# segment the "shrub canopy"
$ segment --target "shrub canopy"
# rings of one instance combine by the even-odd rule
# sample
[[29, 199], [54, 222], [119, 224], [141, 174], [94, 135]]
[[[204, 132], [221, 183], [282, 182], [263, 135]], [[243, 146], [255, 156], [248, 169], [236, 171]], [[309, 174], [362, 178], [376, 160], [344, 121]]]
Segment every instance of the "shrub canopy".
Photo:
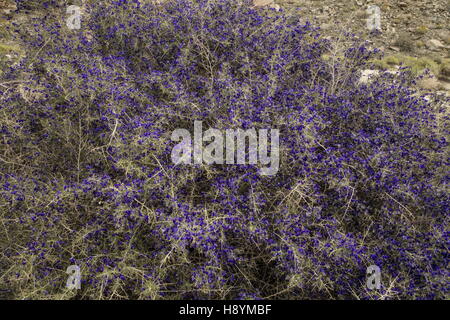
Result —
[[[345, 44], [321, 37], [319, 30], [293, 13], [251, 7], [247, 0], [172, 0], [161, 4], [124, 1], [98, 1], [84, 9], [81, 30], [69, 30], [61, 16], [38, 20], [24, 32], [17, 30], [28, 54], [20, 63], [4, 71], [1, 81], [2, 102], [0, 106], [0, 198], [2, 287], [10, 287], [15, 298], [71, 297], [88, 298], [216, 299], [231, 298], [448, 298], [448, 164], [447, 119], [439, 109], [443, 100], [427, 100], [412, 89], [407, 69], [395, 78], [386, 74], [366, 84], [358, 83], [359, 73], [377, 53], [351, 35], [345, 35]], [[203, 122], [204, 129], [269, 128], [280, 129], [280, 169], [275, 176], [260, 176], [257, 165], [174, 165], [171, 160], [171, 132], [179, 127], [191, 130], [195, 119]], [[65, 289], [68, 265], [79, 265], [82, 273], [82, 289], [77, 292]], [[377, 264], [381, 269], [383, 287], [376, 292], [366, 288], [366, 267]], [[340, 48], [341, 55], [329, 56]]]

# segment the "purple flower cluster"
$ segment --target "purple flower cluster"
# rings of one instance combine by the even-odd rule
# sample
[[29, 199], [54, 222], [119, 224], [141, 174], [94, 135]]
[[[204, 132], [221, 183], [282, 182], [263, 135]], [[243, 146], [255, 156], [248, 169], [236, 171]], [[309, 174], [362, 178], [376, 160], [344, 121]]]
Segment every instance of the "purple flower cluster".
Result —
[[[351, 44], [333, 64], [324, 57], [335, 43], [322, 37], [319, 30], [293, 13], [251, 7], [248, 0], [178, 0], [156, 4], [123, 0], [98, 2], [85, 8], [81, 30], [68, 30], [61, 17], [47, 17], [24, 29], [18, 26], [15, 31], [26, 47], [29, 55], [2, 75], [0, 115], [0, 245], [2, 250], [0, 287], [12, 288], [15, 297], [71, 297], [101, 299], [258, 299], [271, 298], [300, 299], [409, 298], [436, 299], [448, 297], [448, 221], [448, 119], [440, 108], [446, 101], [439, 97], [429, 101], [412, 89], [408, 69], [395, 79], [388, 75], [364, 85], [358, 82], [360, 72], [377, 53], [358, 41], [354, 35], [346, 35]], [[177, 127], [191, 130], [195, 119], [203, 122], [204, 127], [223, 129], [271, 128], [280, 130], [280, 170], [275, 176], [260, 176], [257, 165], [173, 165], [170, 155], [174, 145], [169, 136]], [[82, 290], [69, 293], [64, 288], [68, 264], [81, 267]], [[366, 286], [366, 269], [370, 264], [381, 267], [382, 289], [371, 291]]]

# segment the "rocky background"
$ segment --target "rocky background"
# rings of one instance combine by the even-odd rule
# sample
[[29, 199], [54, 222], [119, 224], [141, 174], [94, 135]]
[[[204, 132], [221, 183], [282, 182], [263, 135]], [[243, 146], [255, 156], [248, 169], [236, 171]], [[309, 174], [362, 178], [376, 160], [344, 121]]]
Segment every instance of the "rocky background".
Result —
[[[450, 78], [450, 1], [441, 0], [335, 0], [278, 0], [279, 4], [284, 7], [299, 8], [300, 15], [303, 15], [315, 21], [321, 28], [325, 34], [334, 34], [342, 29], [357, 33], [361, 33], [363, 37], [371, 42], [385, 53], [385, 59], [380, 63], [384, 66], [388, 65], [393, 68], [400, 63], [404, 63], [420, 69], [421, 65], [429, 68], [435, 75], [437, 79], [426, 84], [432, 88], [449, 90]], [[365, 11], [371, 4], [380, 7], [381, 17], [381, 32], [377, 34], [370, 33], [366, 25], [369, 14]]]
[[[300, 17], [313, 21], [316, 25], [321, 27], [324, 36], [336, 36], [344, 30], [361, 35], [362, 38], [367, 40], [375, 47], [379, 48], [385, 55], [382, 60], [376, 61], [377, 65], [383, 68], [397, 69], [400, 64], [410, 65], [417, 74], [428, 68], [435, 77], [419, 83], [424, 89], [429, 89], [450, 92], [450, 1], [446, 0], [274, 0], [253, 0], [255, 5], [265, 8], [292, 10], [296, 10]], [[22, 53], [18, 44], [10, 41], [10, 27], [12, 23], [27, 23], [31, 17], [48, 14], [42, 9], [44, 3], [58, 4], [62, 8], [71, 4], [76, 4], [80, 5], [82, 1], [61, 0], [57, 1], [9, 0], [0, 0], [0, 70], [9, 64], [13, 63]], [[381, 13], [381, 32], [377, 33], [369, 32], [367, 25], [367, 19], [369, 15], [366, 10], [371, 5], [379, 6]]]

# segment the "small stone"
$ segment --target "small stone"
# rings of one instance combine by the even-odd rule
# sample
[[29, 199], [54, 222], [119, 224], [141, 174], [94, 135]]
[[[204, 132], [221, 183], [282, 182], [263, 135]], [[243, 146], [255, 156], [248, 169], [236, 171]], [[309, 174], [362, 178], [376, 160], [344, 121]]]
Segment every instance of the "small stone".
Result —
[[329, 30], [333, 28], [333, 24], [328, 23], [328, 24], [326, 23], [324, 24], [323, 24], [319, 27], [323, 30]]
[[439, 33], [440, 38], [447, 44], [450, 44], [450, 32], [445, 30]]
[[426, 43], [427, 48], [431, 50], [438, 50], [444, 48], [445, 46], [442, 42], [436, 39], [430, 39], [432, 40], [428, 40]]
[[274, 0], [253, 0], [253, 5], [256, 7], [260, 7], [269, 5], [274, 4]]
[[359, 83], [363, 84], [367, 84], [371, 79], [372, 78], [380, 74], [378, 70], [374, 70], [366, 69], [368, 70], [363, 70], [361, 76], [359, 80]]
[[440, 86], [440, 82], [434, 77], [432, 78], [428, 78], [420, 80], [417, 84], [419, 87], [420, 88], [428, 90], [435, 90], [439, 88]]
[[442, 90], [449, 91], [450, 91], [450, 83], [448, 82], [440, 82], [440, 86]]

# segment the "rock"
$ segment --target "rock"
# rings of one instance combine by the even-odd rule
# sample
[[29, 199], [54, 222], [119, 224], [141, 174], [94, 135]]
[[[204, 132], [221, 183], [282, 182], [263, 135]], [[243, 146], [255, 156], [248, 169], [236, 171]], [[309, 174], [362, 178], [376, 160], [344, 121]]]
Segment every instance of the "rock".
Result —
[[374, 70], [366, 69], [368, 70], [363, 70], [360, 78], [358, 82], [361, 84], [366, 84], [370, 82], [371, 78], [375, 77], [379, 75], [379, 71], [378, 70]]
[[256, 7], [260, 7], [267, 6], [273, 4], [274, 4], [274, 0], [253, 0], [253, 5]]
[[325, 23], [323, 24], [319, 27], [323, 30], [328, 30], [332, 29], [334, 25], [330, 23]]
[[440, 86], [442, 90], [449, 91], [450, 91], [450, 83], [448, 82], [440, 82]]
[[277, 11], [278, 11], [282, 8], [279, 5], [274, 2], [274, 0], [253, 0], [253, 6], [256, 7], [266, 7], [274, 9]]
[[18, 8], [14, 2], [15, 1], [7, 0], [0, 0], [0, 14], [10, 15], [8, 14], [10, 14]]
[[442, 42], [436, 39], [430, 39], [432, 40], [428, 40], [426, 43], [427, 48], [434, 51], [437, 50], [444, 48], [445, 46]]
[[439, 32], [439, 36], [447, 45], [450, 44], [450, 32], [446, 30], [444, 30]]
[[417, 84], [419, 88], [423, 89], [432, 90], [437, 90], [441, 85], [439, 81], [434, 77], [430, 78], [428, 78], [419, 80]]

